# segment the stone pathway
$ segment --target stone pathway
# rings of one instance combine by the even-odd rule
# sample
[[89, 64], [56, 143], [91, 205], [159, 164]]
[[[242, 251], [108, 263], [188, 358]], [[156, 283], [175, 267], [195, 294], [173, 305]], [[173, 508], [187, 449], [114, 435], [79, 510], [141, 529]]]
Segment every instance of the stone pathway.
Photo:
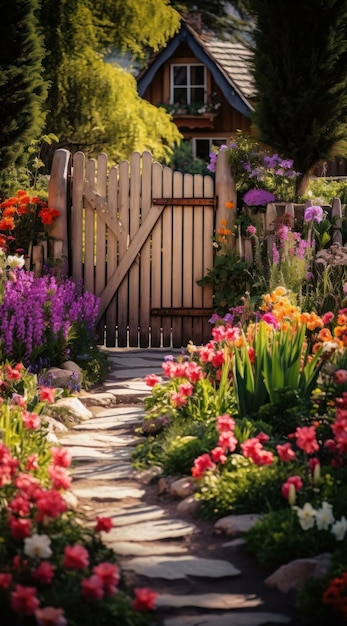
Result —
[[265, 586], [263, 581], [269, 573], [260, 571], [252, 560], [247, 557], [242, 538], [227, 539], [213, 524], [188, 515], [181, 515], [177, 510], [178, 500], [168, 495], [158, 495], [158, 485], [149, 483], [146, 473], [137, 472], [132, 468], [130, 458], [138, 439], [134, 431], [143, 419], [143, 398], [151, 392], [142, 379], [148, 373], [162, 373], [161, 364], [166, 354], [178, 354], [173, 350], [150, 350], [108, 349], [108, 355], [114, 366], [104, 386], [106, 392], [89, 394], [81, 391], [80, 399], [93, 416], [60, 436], [61, 443], [69, 449], [74, 461], [72, 490], [90, 523], [94, 523], [96, 515], [113, 517], [114, 527], [109, 534], [103, 533], [103, 539], [118, 555], [123, 569], [130, 583], [136, 586], [147, 586], [158, 592], [156, 606], [165, 626], [261, 626], [285, 624], [297, 624], [295, 610], [287, 596]]

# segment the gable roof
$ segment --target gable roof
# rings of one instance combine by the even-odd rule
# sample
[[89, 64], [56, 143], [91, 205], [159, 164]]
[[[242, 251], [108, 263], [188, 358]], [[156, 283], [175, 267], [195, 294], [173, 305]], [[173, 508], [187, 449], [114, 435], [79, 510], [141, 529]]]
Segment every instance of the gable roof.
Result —
[[253, 54], [251, 50], [242, 44], [207, 39], [200, 35], [186, 22], [182, 20], [180, 31], [168, 42], [166, 47], [154, 55], [147, 66], [138, 74], [137, 81], [139, 95], [142, 97], [161, 66], [171, 57], [182, 42], [186, 42], [194, 54], [210, 71], [216, 83], [231, 106], [241, 113], [249, 117], [253, 107], [250, 101], [253, 95], [253, 81], [249, 66], [249, 62]]

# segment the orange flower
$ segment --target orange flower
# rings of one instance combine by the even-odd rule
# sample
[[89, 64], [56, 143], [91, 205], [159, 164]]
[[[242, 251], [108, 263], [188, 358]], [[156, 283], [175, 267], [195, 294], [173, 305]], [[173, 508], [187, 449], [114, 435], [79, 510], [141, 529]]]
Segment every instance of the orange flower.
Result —
[[4, 218], [0, 220], [0, 230], [12, 230], [15, 228], [14, 219], [13, 217], [4, 217]]
[[222, 218], [224, 219], [221, 219], [221, 223], [220, 221], [222, 227], [226, 227], [227, 221], [226, 223], [226, 219]]
[[17, 211], [16, 207], [12, 205], [5, 208], [2, 214], [4, 218], [5, 217], [12, 216]]
[[332, 341], [333, 338], [329, 329], [325, 328], [322, 328], [318, 334], [317, 339], [324, 342], [328, 341]]
[[235, 206], [234, 202], [230, 201], [228, 201], [225, 203], [225, 207], [228, 209], [233, 209]]

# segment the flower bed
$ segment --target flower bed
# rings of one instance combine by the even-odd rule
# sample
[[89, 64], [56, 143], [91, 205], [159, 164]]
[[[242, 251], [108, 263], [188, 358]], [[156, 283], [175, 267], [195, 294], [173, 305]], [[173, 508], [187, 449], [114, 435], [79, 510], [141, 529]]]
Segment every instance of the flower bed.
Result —
[[[190, 473], [194, 480], [196, 498], [200, 501], [200, 514], [213, 519], [233, 512], [263, 513], [264, 517], [246, 536], [249, 550], [265, 568], [275, 568], [293, 559], [330, 551], [334, 558], [330, 574], [320, 581], [320, 591], [308, 602], [303, 590], [303, 606], [309, 607], [317, 624], [319, 612], [326, 617], [326, 606], [331, 611], [333, 592], [328, 592], [330, 579], [339, 579], [340, 590], [345, 584], [344, 573], [347, 569], [347, 421], [347, 356], [346, 351], [347, 309], [319, 316], [313, 312], [301, 311], [284, 287], [280, 287], [263, 296], [259, 310], [239, 306], [223, 318], [215, 315], [211, 342], [201, 347], [189, 345], [186, 354], [176, 359], [167, 359], [163, 364], [164, 379], [151, 376], [146, 379], [153, 392], [146, 402], [147, 418], [160, 421], [161, 428], [136, 448], [133, 458], [135, 465], [161, 464], [165, 473]], [[334, 606], [338, 620], [343, 619], [342, 598], [342, 591]]]

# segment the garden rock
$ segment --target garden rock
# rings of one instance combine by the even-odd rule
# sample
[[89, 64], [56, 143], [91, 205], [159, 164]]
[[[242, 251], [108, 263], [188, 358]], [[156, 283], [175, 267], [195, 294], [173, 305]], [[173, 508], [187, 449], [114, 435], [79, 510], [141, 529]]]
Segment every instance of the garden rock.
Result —
[[170, 484], [169, 490], [171, 496], [176, 496], [183, 499], [193, 494], [194, 489], [194, 485], [192, 479], [187, 477], [186, 477], [176, 480]]
[[258, 514], [244, 514], [240, 515], [232, 515], [224, 517], [218, 520], [214, 525], [214, 527], [217, 532], [221, 531], [226, 533], [228, 535], [237, 535], [246, 533], [246, 532], [262, 519], [262, 516]]
[[141, 429], [144, 435], [152, 435], [160, 433], [168, 423], [168, 418], [164, 416], [165, 417], [148, 418], [144, 419], [141, 426]]
[[57, 400], [54, 405], [57, 408], [65, 408], [69, 414], [77, 418], [82, 419], [89, 419], [92, 417], [92, 413], [87, 409], [77, 397], [70, 397], [66, 398], [62, 398]]
[[265, 580], [265, 584], [269, 587], [278, 588], [282, 593], [286, 593], [292, 590], [298, 591], [308, 578], [323, 578], [327, 573], [331, 565], [331, 556], [329, 553], [325, 553], [313, 558], [299, 559], [294, 560], [280, 567], [270, 576]]
[[163, 471], [162, 467], [158, 466], [153, 466], [149, 468], [148, 469], [137, 472], [136, 476], [137, 480], [143, 484], [148, 484], [150, 483], [161, 475]]
[[48, 425], [48, 430], [52, 431], [53, 432], [67, 432], [68, 428], [62, 423], [50, 416], [44, 415], [42, 415], [41, 418], [42, 422], [46, 422]]
[[199, 510], [200, 506], [200, 502], [192, 495], [185, 497], [179, 504], [178, 504], [176, 509], [179, 514], [184, 515], [189, 515], [193, 516], [197, 514]]
[[103, 407], [104, 406], [108, 406], [116, 402], [116, 399], [114, 394], [110, 392], [93, 393], [89, 393], [84, 390], [82, 390], [78, 393], [78, 397], [84, 406], [88, 407], [93, 406]]
[[67, 370], [74, 373], [78, 375], [78, 379], [80, 383], [82, 379], [82, 370], [80, 366], [76, 363], [74, 361], [68, 360], [63, 363], [61, 367], [63, 370]]
[[45, 381], [49, 382], [51, 387], [58, 388], [67, 388], [73, 383], [74, 387], [77, 382], [81, 383], [80, 378], [76, 381], [76, 373], [62, 368], [52, 367], [46, 371], [45, 376]]

